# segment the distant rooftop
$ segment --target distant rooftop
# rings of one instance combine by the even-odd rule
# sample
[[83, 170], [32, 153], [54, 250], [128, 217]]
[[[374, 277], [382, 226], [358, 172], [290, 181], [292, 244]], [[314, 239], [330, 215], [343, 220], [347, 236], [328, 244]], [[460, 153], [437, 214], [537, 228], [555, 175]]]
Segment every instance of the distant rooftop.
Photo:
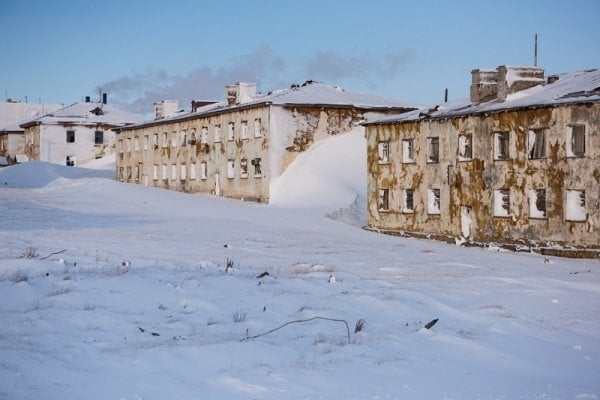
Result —
[[0, 131], [18, 131], [22, 130], [19, 126], [19, 124], [55, 111], [63, 107], [63, 104], [51, 104], [23, 103], [9, 99], [7, 102], [0, 102]]
[[66, 123], [82, 125], [87, 125], [104, 124], [118, 126], [139, 123], [144, 120], [138, 115], [130, 113], [108, 104], [91, 102], [78, 102], [61, 109], [21, 124], [23, 128], [34, 125], [45, 124], [53, 125]]

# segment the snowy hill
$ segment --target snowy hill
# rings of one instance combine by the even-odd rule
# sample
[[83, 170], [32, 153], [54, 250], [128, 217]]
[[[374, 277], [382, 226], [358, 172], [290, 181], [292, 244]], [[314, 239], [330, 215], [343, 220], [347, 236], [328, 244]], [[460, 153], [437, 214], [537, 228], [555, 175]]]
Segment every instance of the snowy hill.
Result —
[[[322, 211], [249, 203], [119, 183], [109, 178], [111, 170], [97, 171], [32, 162], [0, 169], [0, 398], [97, 399], [598, 399], [600, 395], [600, 266], [597, 260], [573, 260], [452, 246], [441, 243], [380, 235], [324, 217]], [[367, 322], [359, 332], [353, 332], [359, 318]], [[428, 330], [423, 326], [436, 318], [438, 322]]]

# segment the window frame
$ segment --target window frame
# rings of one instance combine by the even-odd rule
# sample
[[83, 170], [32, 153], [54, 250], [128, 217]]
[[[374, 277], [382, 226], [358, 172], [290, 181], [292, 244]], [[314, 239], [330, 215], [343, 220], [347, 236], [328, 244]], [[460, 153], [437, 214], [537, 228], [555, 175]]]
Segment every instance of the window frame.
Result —
[[[414, 212], [414, 192], [415, 192], [413, 188], [406, 188], [402, 190], [402, 212], [406, 214], [413, 214]], [[408, 201], [409, 197], [409, 192], [410, 194], [410, 208], [408, 207], [409, 203]]]
[[[97, 145], [104, 145], [104, 131], [98, 130], [97, 129], [94, 133], [94, 144]], [[100, 137], [100, 141], [99, 139]]]
[[65, 136], [66, 143], [75, 143], [76, 141], [76, 137], [75, 130], [67, 130], [66, 133], [66, 138]]
[[389, 164], [390, 164], [390, 145], [389, 141], [379, 141], [378, 144], [378, 164], [382, 165]]
[[[441, 215], [441, 188], [427, 188], [427, 215]], [[433, 208], [436, 206], [437, 201], [437, 208]]]
[[[529, 128], [527, 135], [527, 145], [528, 153], [527, 155], [529, 160], [539, 160], [547, 158], [547, 134], [546, 129], [542, 128]], [[532, 140], [533, 136], [535, 138]]]
[[[493, 194], [493, 217], [498, 218], [512, 218], [512, 211], [511, 196], [510, 189], [506, 188], [500, 188], [498, 189], [494, 189]], [[506, 210], [506, 212], [501, 214], [497, 212], [500, 208]], [[502, 201], [502, 204], [499, 203]], [[502, 196], [502, 198], [499, 197]]]
[[460, 134], [458, 137], [458, 162], [467, 162], [473, 160], [473, 134]]
[[429, 164], [440, 163], [440, 140], [439, 136], [435, 136], [431, 137], [427, 137], [427, 163]]
[[410, 138], [412, 139], [403, 139], [402, 142], [402, 163], [405, 164], [411, 164], [415, 163], [414, 152], [414, 139]]
[[[505, 161], [511, 159], [510, 149], [511, 131], [499, 131], [494, 133], [494, 146], [493, 150], [494, 152], [493, 157], [494, 161]], [[500, 152], [505, 149], [507, 153]], [[501, 145], [505, 142], [505, 146]]]
[[390, 210], [389, 206], [390, 194], [390, 190], [387, 188], [379, 188], [378, 191], [377, 203], [378, 211], [381, 212], [389, 212]]
[[[572, 125], [567, 125], [566, 130], [565, 145], [566, 143], [566, 158], [584, 158], [586, 155], [586, 141], [587, 137], [586, 132], [586, 125], [582, 124], [570, 124]], [[581, 141], [582, 143], [577, 147], [582, 147], [582, 149], [575, 149], [575, 139], [576, 137], [575, 132], [575, 128], [579, 129], [580, 127], [582, 130], [580, 134], [582, 135]]]
[[[529, 219], [539, 219], [543, 220], [547, 219], [547, 204], [548, 206], [547, 197], [547, 188], [535, 188], [529, 190]], [[539, 209], [538, 204], [540, 204], [540, 195], [544, 196], [543, 197], [543, 209]], [[541, 213], [544, 215], [537, 215]]]
[[[565, 194], [564, 215], [565, 221], [570, 222], [586, 222], [588, 219], [587, 201], [585, 189], [565, 189]], [[583, 212], [583, 216], [578, 218], [568, 211], [572, 208], [568, 206], [572, 202], [577, 200], [571, 198], [576, 194], [578, 194], [580, 203], [579, 206], [581, 207]]]

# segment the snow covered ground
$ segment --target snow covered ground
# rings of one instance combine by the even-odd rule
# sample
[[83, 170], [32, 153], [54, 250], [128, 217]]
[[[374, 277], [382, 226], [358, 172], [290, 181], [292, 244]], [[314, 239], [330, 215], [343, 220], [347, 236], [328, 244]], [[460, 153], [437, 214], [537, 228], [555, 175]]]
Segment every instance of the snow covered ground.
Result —
[[[70, 168], [35, 162], [0, 169], [0, 399], [568, 399], [600, 399], [600, 263], [596, 260], [573, 260], [460, 247], [436, 242], [380, 235], [324, 216], [323, 209], [304, 209], [249, 203], [125, 184], [112, 180], [112, 171]], [[349, 338], [344, 322], [317, 319], [288, 325], [261, 337], [245, 340], [291, 322], [315, 317], [345, 320], [349, 326]], [[361, 332], [353, 332], [358, 319], [367, 321]], [[429, 330], [422, 327], [437, 317], [438, 322]]]

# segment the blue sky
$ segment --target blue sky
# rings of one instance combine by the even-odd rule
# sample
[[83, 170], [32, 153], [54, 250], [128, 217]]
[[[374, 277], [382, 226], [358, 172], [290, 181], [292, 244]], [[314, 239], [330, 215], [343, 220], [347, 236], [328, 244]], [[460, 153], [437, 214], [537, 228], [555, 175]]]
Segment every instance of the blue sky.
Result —
[[284, 87], [311, 79], [356, 90], [380, 94], [410, 103], [429, 105], [443, 101], [444, 88], [448, 88], [450, 100], [467, 97], [473, 68], [533, 64], [534, 33], [539, 35], [538, 65], [546, 69], [546, 74], [600, 67], [600, 0], [542, 1], [480, 1], [326, 0], [231, 0], [227, 1], [85, 0], [0, 0], [0, 95], [24, 101], [71, 104], [88, 95], [96, 97], [99, 87], [108, 94], [110, 103], [118, 103], [133, 111], [149, 112], [155, 100], [178, 99], [182, 108], [188, 108], [190, 99], [222, 99], [225, 84], [241, 81], [257, 81], [262, 92]]

